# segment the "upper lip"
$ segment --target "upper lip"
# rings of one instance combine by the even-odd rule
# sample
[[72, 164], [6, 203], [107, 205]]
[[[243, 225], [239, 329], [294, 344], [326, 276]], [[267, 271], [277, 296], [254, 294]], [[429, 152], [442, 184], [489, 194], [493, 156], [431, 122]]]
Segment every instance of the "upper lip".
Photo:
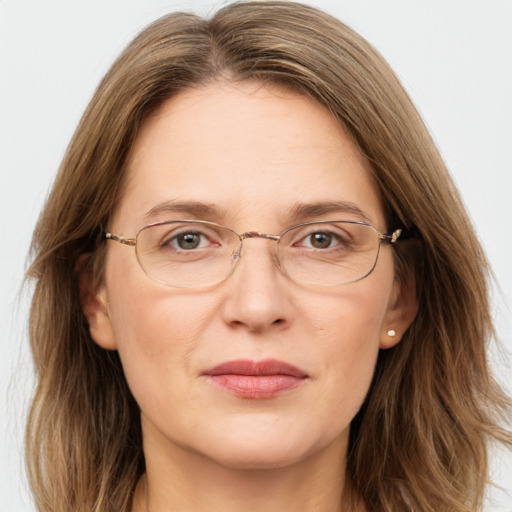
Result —
[[309, 377], [307, 373], [292, 364], [282, 361], [274, 359], [267, 359], [259, 361], [245, 360], [240, 359], [231, 361], [224, 362], [204, 371], [202, 375], [207, 375], [212, 376], [229, 374], [234, 375], [258, 376], [285, 375], [300, 378], [304, 378]]

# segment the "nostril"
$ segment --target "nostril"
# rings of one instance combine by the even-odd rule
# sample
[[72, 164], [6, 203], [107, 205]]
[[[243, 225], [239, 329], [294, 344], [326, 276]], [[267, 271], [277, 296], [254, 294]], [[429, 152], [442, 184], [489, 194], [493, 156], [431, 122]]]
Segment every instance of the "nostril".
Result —
[[230, 323], [231, 327], [237, 329], [245, 327], [248, 327], [252, 333], [263, 333], [268, 327], [273, 326], [278, 326], [283, 325], [287, 322], [282, 318], [278, 318], [269, 323], [253, 321], [234, 320]]

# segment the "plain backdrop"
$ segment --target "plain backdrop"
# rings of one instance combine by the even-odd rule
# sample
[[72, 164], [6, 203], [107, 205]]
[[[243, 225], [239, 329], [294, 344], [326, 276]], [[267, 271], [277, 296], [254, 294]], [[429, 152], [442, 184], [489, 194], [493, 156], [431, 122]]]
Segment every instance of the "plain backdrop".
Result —
[[[20, 293], [31, 232], [71, 135], [95, 87], [113, 59], [133, 36], [150, 21], [172, 10], [192, 10], [206, 15], [226, 3], [222, 1], [90, 0], [0, 0], [0, 229], [1, 251], [0, 322], [0, 512], [33, 511], [23, 471], [23, 420], [33, 381], [26, 330], [30, 290]], [[505, 352], [512, 352], [512, 275], [511, 268], [512, 238], [512, 4], [510, 0], [317, 0], [312, 3], [335, 15], [356, 29], [380, 50], [396, 71], [421, 112], [454, 176], [495, 272], [494, 311], [501, 348], [493, 350], [494, 367], [502, 383], [512, 389], [510, 358]], [[512, 512], [512, 465], [510, 455], [499, 451], [493, 460], [494, 473], [504, 490], [493, 491], [487, 511]]]

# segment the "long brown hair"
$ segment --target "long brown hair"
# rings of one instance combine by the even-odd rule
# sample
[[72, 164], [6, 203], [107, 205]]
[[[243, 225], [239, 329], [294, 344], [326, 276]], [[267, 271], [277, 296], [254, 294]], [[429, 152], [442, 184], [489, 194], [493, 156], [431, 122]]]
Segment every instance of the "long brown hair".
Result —
[[137, 36], [118, 58], [97, 89], [73, 137], [35, 231], [32, 248], [33, 261], [28, 274], [36, 283], [30, 318], [30, 336], [38, 383], [30, 412], [26, 436], [29, 475], [38, 511], [129, 512], [135, 485], [144, 471], [139, 410], [128, 388], [117, 353], [103, 350], [91, 340], [80, 304], [79, 270], [88, 264], [100, 280], [103, 248], [100, 235], [119, 199], [125, 161], [142, 122], [156, 108], [179, 91], [215, 80], [256, 80], [286, 85], [320, 102], [343, 124], [369, 162], [382, 196], [389, 226], [402, 225], [414, 231], [416, 239], [397, 252], [398, 279], [416, 279], [419, 303], [419, 314], [397, 347], [381, 352], [369, 395], [351, 426], [347, 476], [355, 493], [371, 511], [480, 511], [488, 472], [488, 444], [495, 439], [512, 445], [511, 433], [499, 426], [511, 405], [489, 372], [485, 349], [493, 333], [488, 300], [486, 260], [443, 161], [414, 106], [386, 62], [365, 40], [339, 21], [314, 8], [288, 1], [237, 2], [220, 10], [209, 20], [183, 12], [162, 17]]

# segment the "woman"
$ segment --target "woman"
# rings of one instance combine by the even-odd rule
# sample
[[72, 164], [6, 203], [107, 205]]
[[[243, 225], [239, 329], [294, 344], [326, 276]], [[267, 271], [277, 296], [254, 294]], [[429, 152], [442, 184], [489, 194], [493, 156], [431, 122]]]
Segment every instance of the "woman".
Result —
[[487, 296], [485, 259], [444, 165], [417, 112], [386, 63], [360, 36], [330, 17], [310, 7], [287, 2], [250, 2], [229, 5], [207, 20], [183, 13], [164, 17], [143, 31], [119, 57], [97, 90], [73, 138], [33, 237], [34, 261], [28, 274], [37, 280], [31, 315], [31, 340], [39, 381], [26, 432], [29, 473], [39, 510], [151, 511], [170, 510], [406, 510], [467, 511], [480, 509], [487, 475], [487, 445], [493, 438], [511, 444], [510, 434], [498, 425], [510, 402], [487, 372], [485, 346], [492, 332]]

